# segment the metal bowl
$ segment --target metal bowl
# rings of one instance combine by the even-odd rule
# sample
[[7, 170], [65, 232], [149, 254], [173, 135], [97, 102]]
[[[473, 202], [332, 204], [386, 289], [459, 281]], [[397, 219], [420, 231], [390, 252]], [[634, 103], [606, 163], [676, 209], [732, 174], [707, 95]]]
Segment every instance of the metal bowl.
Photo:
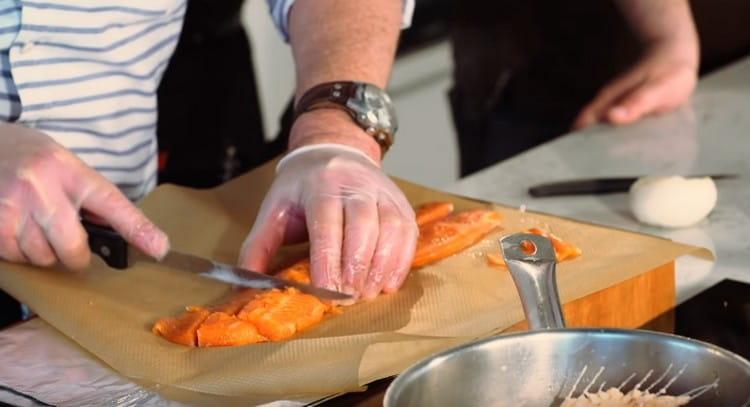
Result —
[[[636, 387], [656, 393], [662, 389], [669, 395], [697, 395], [701, 389], [706, 391], [690, 401], [690, 406], [750, 406], [750, 362], [717, 346], [678, 336], [637, 330], [597, 329], [566, 329], [556, 287], [554, 250], [548, 240], [536, 235], [518, 234], [504, 238], [501, 242], [504, 257], [520, 295], [526, 317], [533, 331], [499, 336], [460, 346], [433, 356], [411, 367], [398, 377], [387, 390], [384, 402], [385, 407], [448, 406], [558, 406], [569, 396], [578, 396], [587, 390], [595, 392], [601, 388], [620, 387], [626, 392]], [[535, 250], [530, 254], [522, 242], [533, 242]]]
[[[384, 405], [388, 407], [445, 406], [558, 406], [571, 392], [577, 395], [593, 381], [592, 391], [596, 391], [602, 383], [604, 388], [618, 386], [635, 373], [624, 389], [631, 388], [653, 371], [642, 387], [647, 388], [662, 377], [652, 388], [654, 392], [662, 388], [684, 368], [682, 372], [668, 389], [668, 394], [680, 395], [713, 383], [718, 379], [717, 385], [691, 402], [690, 406], [742, 406], [750, 403], [750, 363], [735, 354], [709, 344], [672, 335], [644, 331], [603, 329], [561, 329], [504, 335], [461, 346], [435, 355], [411, 367], [398, 377], [387, 390]], [[605, 368], [594, 381], [601, 368]]]

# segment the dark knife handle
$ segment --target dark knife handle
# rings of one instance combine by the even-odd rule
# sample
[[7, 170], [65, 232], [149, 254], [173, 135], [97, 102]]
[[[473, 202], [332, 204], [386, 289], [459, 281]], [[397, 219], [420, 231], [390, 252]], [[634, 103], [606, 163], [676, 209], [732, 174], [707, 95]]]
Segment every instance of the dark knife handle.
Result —
[[108, 266], [117, 269], [124, 269], [128, 267], [128, 244], [117, 231], [108, 226], [96, 223], [84, 217], [81, 222], [88, 235], [88, 244], [91, 252], [101, 257]]
[[638, 178], [628, 177], [626, 178], [608, 178], [568, 181], [542, 184], [529, 188], [529, 194], [534, 197], [544, 197], [568, 195], [595, 194], [602, 194], [623, 192], [627, 192], [631, 186]]
[[[602, 194], [624, 192], [628, 192], [633, 183], [637, 181], [640, 177], [622, 177], [618, 178], [601, 178], [556, 182], [537, 185], [529, 188], [529, 194], [534, 197], [543, 197], [569, 195], [594, 194]], [[697, 178], [710, 177], [715, 181], [720, 180], [737, 178], [738, 174], [715, 174], [711, 175], [694, 175], [684, 176], [687, 178]]]

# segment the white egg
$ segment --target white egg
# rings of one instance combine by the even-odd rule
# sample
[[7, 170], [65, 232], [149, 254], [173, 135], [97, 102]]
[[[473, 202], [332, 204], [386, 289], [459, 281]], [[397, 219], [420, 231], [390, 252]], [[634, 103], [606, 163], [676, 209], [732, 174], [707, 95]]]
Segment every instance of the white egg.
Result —
[[630, 202], [631, 210], [638, 221], [657, 226], [674, 228], [690, 226], [704, 219], [715, 207], [717, 200], [717, 191], [715, 183], [710, 177], [698, 178], [687, 178], [676, 176], [651, 176], [640, 178], [630, 187]]

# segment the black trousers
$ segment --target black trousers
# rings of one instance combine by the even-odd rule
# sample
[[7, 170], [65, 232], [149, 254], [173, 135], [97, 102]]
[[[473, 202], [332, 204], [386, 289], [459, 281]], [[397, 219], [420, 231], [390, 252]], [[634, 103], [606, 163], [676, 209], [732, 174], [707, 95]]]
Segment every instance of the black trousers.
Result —
[[565, 133], [581, 108], [593, 97], [599, 87], [636, 57], [637, 46], [625, 23], [610, 1], [584, 0], [573, 2], [546, 0], [476, 0], [472, 2], [457, 2], [451, 29], [454, 61], [454, 86], [449, 95], [455, 127], [458, 135], [462, 177], [468, 175]]
[[265, 162], [285, 151], [289, 133], [285, 132], [270, 142], [265, 141], [257, 88], [253, 70], [251, 49], [245, 32], [240, 22], [241, 0], [224, 0], [219, 2], [208, 0], [190, 0], [180, 41], [162, 80], [158, 93], [159, 116], [157, 132], [162, 160], [159, 176], [159, 181], [200, 188], [216, 186]]

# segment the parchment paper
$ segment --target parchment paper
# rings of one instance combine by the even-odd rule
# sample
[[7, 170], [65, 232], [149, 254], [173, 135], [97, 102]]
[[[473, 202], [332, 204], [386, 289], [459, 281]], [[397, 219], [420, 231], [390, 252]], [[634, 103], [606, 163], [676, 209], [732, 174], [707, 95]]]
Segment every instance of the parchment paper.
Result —
[[[540, 225], [583, 248], [583, 257], [558, 266], [559, 287], [563, 303], [596, 292], [689, 253], [710, 257], [709, 252], [659, 238], [493, 205], [505, 216], [504, 229], [466, 252], [413, 272], [399, 293], [347, 308], [345, 312], [292, 341], [230, 348], [195, 349], [172, 344], [151, 333], [150, 328], [158, 318], [180, 312], [187, 304], [207, 304], [219, 300], [230, 289], [225, 285], [142, 261], [124, 271], [111, 270], [97, 259], [85, 273], [76, 274], [60, 269], [43, 269], [0, 263], [0, 286], [78, 344], [122, 374], [145, 383], [155, 383], [168, 396], [201, 404], [252, 404], [278, 399], [311, 399], [333, 393], [357, 390], [372, 380], [395, 374], [428, 354], [499, 331], [523, 319], [519, 299], [507, 271], [488, 266], [483, 253], [497, 249], [496, 237]], [[158, 188], [141, 203], [145, 212], [169, 234], [173, 248], [232, 263], [272, 180], [274, 162], [269, 164], [216, 189], [199, 191], [167, 185]], [[401, 181], [400, 185], [413, 204], [437, 200], [451, 200], [459, 210], [488, 204], [450, 195]]]

